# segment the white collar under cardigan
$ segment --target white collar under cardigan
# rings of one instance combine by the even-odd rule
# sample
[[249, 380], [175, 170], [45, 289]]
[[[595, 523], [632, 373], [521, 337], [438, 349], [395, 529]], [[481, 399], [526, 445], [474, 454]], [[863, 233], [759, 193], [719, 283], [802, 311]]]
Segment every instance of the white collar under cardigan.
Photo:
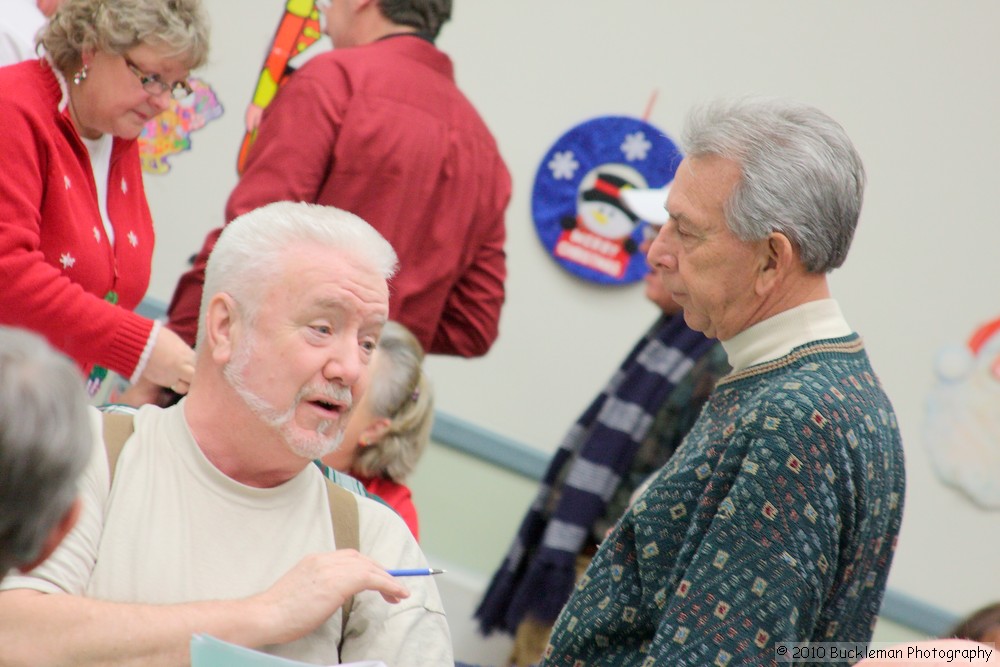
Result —
[[806, 303], [775, 315], [748, 328], [722, 343], [734, 372], [767, 361], [783, 357], [796, 347], [813, 341], [847, 336], [854, 332], [844, 318], [838, 303], [831, 298]]

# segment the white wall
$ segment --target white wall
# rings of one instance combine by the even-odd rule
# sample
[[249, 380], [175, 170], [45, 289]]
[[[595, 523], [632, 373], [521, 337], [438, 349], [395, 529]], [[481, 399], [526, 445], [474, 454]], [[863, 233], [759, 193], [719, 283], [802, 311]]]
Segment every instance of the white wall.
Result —
[[[906, 444], [909, 479], [905, 523], [889, 585], [960, 614], [1000, 597], [1000, 574], [995, 555], [1000, 545], [1000, 514], [982, 512], [938, 482], [927, 460], [920, 437], [924, 397], [932, 381], [931, 361], [942, 343], [963, 339], [979, 323], [1000, 314], [996, 298], [1000, 275], [995, 203], [1000, 171], [999, 4], [993, 0], [832, 2], [789, 0], [670, 2], [647, 0], [457, 0], [454, 21], [445, 28], [439, 45], [455, 58], [459, 82], [494, 130], [514, 177], [514, 196], [508, 215], [509, 282], [500, 340], [486, 358], [473, 361], [439, 358], [430, 360], [440, 409], [548, 452], [655, 315], [637, 287], [603, 288], [583, 283], [557, 266], [543, 251], [531, 224], [529, 197], [534, 173], [544, 152], [566, 129], [601, 114], [641, 116], [654, 89], [660, 92], [649, 121], [676, 137], [688, 107], [707, 98], [754, 93], [792, 97], [820, 106], [845, 125], [865, 160], [870, 183], [860, 226], [849, 261], [831, 280], [849, 321], [865, 337], [874, 364], [896, 406]], [[205, 232], [221, 222], [225, 198], [235, 182], [235, 156], [242, 133], [242, 116], [283, 1], [205, 0], [214, 18], [212, 62], [200, 73], [218, 92], [228, 114], [194, 135], [194, 151], [174, 158], [170, 175], [146, 179], [160, 234], [151, 296], [167, 300], [186, 257], [199, 247]], [[504, 509], [519, 516], [523, 505]]]

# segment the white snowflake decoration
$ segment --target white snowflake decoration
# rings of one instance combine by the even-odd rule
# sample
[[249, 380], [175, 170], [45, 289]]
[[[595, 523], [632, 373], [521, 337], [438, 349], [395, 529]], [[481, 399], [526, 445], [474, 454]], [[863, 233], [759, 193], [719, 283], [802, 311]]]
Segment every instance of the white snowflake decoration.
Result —
[[548, 164], [553, 176], [556, 180], [569, 180], [573, 178], [576, 171], [580, 166], [572, 151], [564, 151], [560, 152], [556, 152]]
[[127, 236], [129, 242], [132, 247], [137, 247], [138, 243], [138, 238], [134, 231], [130, 230]]
[[123, 194], [127, 194], [128, 190], [127, 182], [126, 181], [124, 177], [123, 177], [121, 181], [121, 189], [123, 193]]
[[100, 243], [101, 238], [99, 230], [97, 226], [94, 226], [92, 230], [96, 242]]
[[624, 155], [628, 161], [645, 160], [647, 157], [652, 145], [647, 139], [642, 131], [638, 131], [627, 135], [620, 147]]
[[63, 253], [60, 257], [60, 262], [64, 269], [74, 266], [76, 259], [69, 253]]

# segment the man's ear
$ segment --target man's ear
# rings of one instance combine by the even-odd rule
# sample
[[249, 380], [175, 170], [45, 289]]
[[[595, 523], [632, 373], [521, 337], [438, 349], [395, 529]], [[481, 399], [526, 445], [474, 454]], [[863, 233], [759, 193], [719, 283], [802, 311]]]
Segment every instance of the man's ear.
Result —
[[205, 314], [206, 320], [206, 339], [213, 358], [218, 364], [224, 364], [230, 360], [234, 348], [233, 339], [240, 329], [240, 316], [236, 303], [231, 296], [225, 293], [217, 293], [211, 299]]
[[757, 282], [757, 292], [762, 295], [769, 292], [789, 274], [797, 260], [795, 248], [788, 237], [780, 232], [773, 232], [761, 242], [761, 267]]
[[366, 446], [378, 442], [388, 431], [391, 424], [391, 420], [387, 418], [378, 418], [368, 425], [361, 433], [359, 439], [359, 444]]
[[43, 563], [55, 550], [76, 524], [82, 511], [82, 501], [77, 498], [52, 530], [47, 537], [39, 554], [34, 560], [18, 567], [21, 572], [27, 572]]

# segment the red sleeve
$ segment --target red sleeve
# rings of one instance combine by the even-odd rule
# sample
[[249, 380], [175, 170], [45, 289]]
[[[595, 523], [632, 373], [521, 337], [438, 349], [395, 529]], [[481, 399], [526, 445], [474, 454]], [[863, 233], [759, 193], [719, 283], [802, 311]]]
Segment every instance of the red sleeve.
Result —
[[498, 193], [494, 219], [489, 221], [484, 240], [477, 250], [472, 262], [453, 287], [447, 298], [429, 353], [477, 357], [486, 354], [497, 338], [500, 314], [505, 298], [504, 282], [506, 277], [504, 212], [511, 196], [511, 181], [507, 169], [498, 157], [497, 166]]
[[[133, 372], [153, 326], [152, 321], [87, 292], [79, 285], [66, 278], [59, 270], [46, 262], [40, 250], [33, 249], [38, 236], [5, 220], [0, 211], [0, 280], [3, 284], [0, 294], [0, 324], [12, 325], [33, 331], [45, 337], [49, 343], [76, 361], [83, 371], [96, 363], [128, 378]], [[0, 190], [0, 201], [5, 196]]]
[[[296, 201], [315, 202], [327, 175], [332, 171], [335, 141], [342, 119], [341, 100], [346, 99], [347, 81], [339, 67], [328, 62], [321, 67], [309, 62], [290, 77], [264, 112], [255, 143], [249, 152], [244, 173], [228, 199], [225, 214], [226, 223], [260, 206], [278, 201]], [[208, 257], [222, 230], [221, 226], [209, 233], [190, 270], [181, 276], [168, 310], [168, 326], [190, 344], [194, 345]]]

